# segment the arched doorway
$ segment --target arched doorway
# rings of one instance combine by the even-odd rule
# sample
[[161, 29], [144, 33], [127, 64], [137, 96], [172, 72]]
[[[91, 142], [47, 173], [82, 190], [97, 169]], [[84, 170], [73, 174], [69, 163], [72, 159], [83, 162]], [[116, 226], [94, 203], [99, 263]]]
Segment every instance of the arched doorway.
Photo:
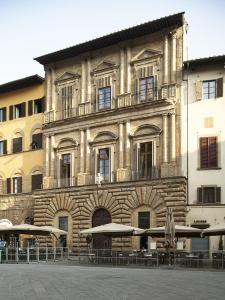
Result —
[[[92, 227], [94, 227], [102, 225], [109, 223], [111, 223], [111, 216], [107, 209], [101, 208], [95, 211], [92, 217]], [[92, 245], [94, 249], [110, 249], [111, 247], [112, 241], [111, 237], [105, 236], [101, 234], [97, 235], [94, 235], [93, 238], [93, 243]]]

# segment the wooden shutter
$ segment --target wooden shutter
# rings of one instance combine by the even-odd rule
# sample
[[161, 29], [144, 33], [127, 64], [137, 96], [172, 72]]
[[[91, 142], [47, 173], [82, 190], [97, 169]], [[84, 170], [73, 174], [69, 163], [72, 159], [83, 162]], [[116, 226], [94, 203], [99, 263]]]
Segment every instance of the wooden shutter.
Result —
[[209, 147], [208, 152], [209, 152], [208, 154], [209, 158], [208, 159], [209, 163], [209, 167], [216, 167], [218, 166], [217, 157], [217, 137], [209, 137], [208, 140], [208, 149]]
[[21, 152], [22, 150], [22, 137], [18, 137], [20, 138], [14, 138], [13, 141], [13, 153]]
[[2, 122], [3, 120], [3, 122], [6, 121], [6, 107], [2, 108], [3, 116]]
[[28, 103], [28, 116], [34, 115], [33, 114], [33, 100], [29, 100]]
[[219, 80], [218, 78], [216, 84], [217, 90], [217, 98], [222, 97], [223, 97], [223, 78], [219, 78]]
[[42, 147], [42, 133], [40, 133], [32, 135], [32, 143], [35, 143], [35, 145], [34, 149], [41, 149]]
[[198, 80], [196, 82], [196, 100], [198, 100], [198, 101], [202, 99], [202, 81]]
[[202, 203], [203, 201], [202, 197], [203, 195], [201, 186], [200, 188], [197, 188], [197, 201], [198, 203]]
[[14, 116], [14, 106], [12, 105], [10, 106], [9, 107], [9, 120], [13, 120]]
[[37, 175], [32, 175], [32, 190], [41, 189], [42, 189], [43, 177], [43, 175], [41, 174], [35, 174]]
[[221, 187], [216, 187], [216, 203], [220, 203], [221, 201]]
[[209, 166], [208, 155], [208, 138], [206, 137], [204, 138], [200, 138], [200, 168], [207, 168]]
[[22, 193], [22, 177], [19, 177], [17, 178], [18, 182], [18, 193]]
[[4, 140], [3, 143], [3, 154], [7, 154], [7, 140]]
[[46, 100], [44, 96], [42, 99], [42, 112], [45, 112], [46, 106]]
[[11, 178], [7, 178], [6, 180], [7, 188], [7, 194], [10, 194], [11, 192]]
[[25, 117], [26, 115], [26, 102], [22, 102], [24, 103], [21, 103], [21, 117]]

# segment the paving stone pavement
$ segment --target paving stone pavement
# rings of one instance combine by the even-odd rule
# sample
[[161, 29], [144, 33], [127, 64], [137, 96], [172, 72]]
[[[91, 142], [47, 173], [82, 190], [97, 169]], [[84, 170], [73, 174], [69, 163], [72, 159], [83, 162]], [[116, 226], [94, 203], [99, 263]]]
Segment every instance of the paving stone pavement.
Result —
[[0, 265], [0, 299], [8, 300], [9, 299], [29, 299], [56, 300], [60, 299], [71, 300], [77, 299], [82, 300], [137, 300], [142, 299], [161, 300], [168, 299], [179, 300], [184, 299], [186, 300], [225, 299], [225, 272], [177, 270], [119, 268], [101, 267], [92, 267], [61, 265], [35, 264], [25, 265]]

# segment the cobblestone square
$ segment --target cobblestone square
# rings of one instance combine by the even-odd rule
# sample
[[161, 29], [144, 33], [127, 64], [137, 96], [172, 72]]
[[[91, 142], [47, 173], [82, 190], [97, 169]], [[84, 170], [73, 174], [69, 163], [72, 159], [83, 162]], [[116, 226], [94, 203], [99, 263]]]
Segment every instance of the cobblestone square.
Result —
[[52, 299], [56, 300], [61, 299], [70, 300], [74, 299], [85, 300], [125, 300], [154, 299], [159, 300], [170, 299], [176, 300], [184, 299], [186, 300], [225, 299], [225, 272], [202, 271], [149, 269], [116, 268], [102, 267], [85, 267], [65, 265], [32, 264], [28, 265], [0, 265], [0, 299], [15, 299], [19, 300], [24, 299]]

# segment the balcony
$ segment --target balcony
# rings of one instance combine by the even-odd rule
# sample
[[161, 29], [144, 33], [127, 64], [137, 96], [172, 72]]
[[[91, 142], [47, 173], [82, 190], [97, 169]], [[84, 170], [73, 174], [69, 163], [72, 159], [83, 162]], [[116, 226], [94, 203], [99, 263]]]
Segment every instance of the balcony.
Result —
[[44, 113], [44, 124], [49, 123], [60, 120], [63, 120], [75, 117], [79, 117], [92, 114], [94, 113], [106, 111], [114, 109], [119, 109], [132, 106], [139, 105], [145, 103], [153, 103], [159, 101], [165, 100], [174, 102], [176, 95], [176, 85], [174, 84], [172, 85], [166, 85], [164, 86], [152, 95], [148, 95], [144, 96], [140, 94], [134, 94], [126, 93], [118, 96], [112, 99], [110, 107], [106, 107], [105, 109], [99, 109], [98, 104], [93, 102], [89, 102], [79, 103], [78, 107], [70, 108], [60, 111], [54, 111], [52, 110]]

